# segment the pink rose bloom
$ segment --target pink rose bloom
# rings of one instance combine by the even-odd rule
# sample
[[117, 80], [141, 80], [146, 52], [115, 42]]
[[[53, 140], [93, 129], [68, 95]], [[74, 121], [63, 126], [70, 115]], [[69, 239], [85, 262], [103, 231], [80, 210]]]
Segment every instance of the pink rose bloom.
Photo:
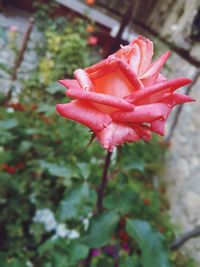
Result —
[[59, 82], [69, 89], [66, 92], [68, 97], [75, 98], [70, 103], [64, 104], [59, 104], [55, 107], [61, 115], [71, 120], [81, 123], [91, 129], [94, 133], [100, 144], [107, 150], [112, 151], [115, 146], [119, 146], [126, 142], [134, 142], [139, 140], [150, 141], [153, 132], [164, 136], [165, 123], [172, 109], [176, 105], [193, 101], [189, 96], [174, 92], [178, 88], [186, 85], [192, 81], [186, 78], [177, 78], [172, 80], [168, 80], [159, 72], [170, 55], [169, 51], [165, 53], [152, 63], [153, 49], [153, 43], [141, 36], [140, 36], [128, 45], [123, 47], [118, 51], [104, 60], [88, 68], [75, 70], [74, 75], [75, 79], [71, 80], [62, 80]]

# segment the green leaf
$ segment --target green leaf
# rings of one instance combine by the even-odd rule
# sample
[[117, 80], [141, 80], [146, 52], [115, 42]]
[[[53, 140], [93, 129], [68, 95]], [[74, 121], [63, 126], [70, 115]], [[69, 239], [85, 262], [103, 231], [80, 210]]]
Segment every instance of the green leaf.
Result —
[[137, 170], [135, 171], [144, 172], [145, 170], [145, 163], [143, 162], [139, 162], [139, 161], [137, 162], [129, 162], [129, 163], [125, 165], [125, 169], [128, 171]]
[[74, 243], [70, 249], [70, 259], [71, 257], [70, 263], [71, 265], [76, 266], [78, 261], [79, 261], [86, 258], [88, 253], [89, 249], [86, 245], [82, 244], [78, 244]]
[[27, 130], [26, 128], [24, 132], [28, 135], [39, 134], [41, 133], [39, 128], [28, 128]]
[[140, 220], [127, 220], [126, 229], [129, 235], [137, 241], [140, 248], [142, 252], [141, 260], [142, 260], [143, 267], [153, 267], [157, 266], [162, 267], [170, 267], [169, 257], [167, 249], [164, 243], [164, 239], [162, 235], [154, 230], [152, 228], [148, 222]]
[[120, 260], [119, 267], [139, 267], [141, 266], [137, 257], [135, 256], [127, 256], [125, 257], [126, 256], [120, 258]]
[[12, 119], [3, 120], [5, 121], [0, 121], [0, 128], [6, 130], [8, 130], [14, 128], [18, 125], [18, 122], [16, 118], [10, 118]]
[[0, 130], [1, 134], [0, 135], [0, 144], [5, 144], [10, 142], [14, 140], [15, 139], [13, 135], [8, 131], [1, 129]]
[[87, 180], [89, 178], [90, 172], [90, 168], [89, 164], [85, 163], [83, 163], [79, 162], [78, 164], [77, 162], [77, 165], [80, 171], [81, 177], [82, 175], [84, 179]]
[[91, 248], [99, 248], [107, 244], [110, 240], [114, 232], [118, 222], [119, 218], [118, 214], [113, 211], [109, 211], [111, 212], [106, 212], [95, 217], [91, 222], [88, 232], [82, 241], [86, 244]]
[[45, 161], [40, 161], [40, 164], [42, 169], [46, 169], [51, 175], [59, 177], [72, 176], [71, 170], [68, 168], [62, 165], [54, 163], [50, 163]]
[[97, 263], [96, 267], [113, 267], [113, 263], [114, 265], [113, 260], [114, 259], [105, 258], [103, 259], [99, 259], [98, 263]]
[[66, 88], [62, 86], [57, 82], [54, 82], [50, 84], [46, 89], [47, 92], [53, 95], [54, 94], [59, 92], [63, 93], [61, 92], [65, 92]]
[[21, 153], [25, 153], [26, 152], [31, 148], [32, 144], [30, 141], [22, 141], [19, 148], [19, 152]]
[[42, 103], [38, 108], [37, 111], [40, 113], [45, 113], [43, 114], [47, 115], [55, 114], [55, 109], [54, 105], [50, 105]]
[[47, 253], [52, 250], [54, 246], [54, 242], [50, 239], [48, 239], [48, 240], [41, 244], [38, 248], [38, 252], [40, 256], [45, 255], [43, 254]]
[[113, 194], [106, 197], [105, 196], [104, 205], [105, 207], [110, 210], [115, 210], [121, 214], [122, 215], [128, 213], [134, 208], [135, 202], [138, 196], [138, 193], [134, 192], [134, 191], [127, 187], [125, 187], [122, 192], [119, 192], [115, 195]]
[[69, 192], [66, 198], [61, 202], [59, 214], [60, 220], [65, 220], [75, 218], [78, 216], [79, 212], [83, 206], [84, 202], [86, 202], [89, 197], [89, 186], [86, 182]]
[[70, 266], [68, 264], [69, 260], [67, 255], [61, 254], [61, 255], [57, 253], [53, 253], [52, 257], [53, 255], [52, 263], [53, 261], [53, 266], [60, 267], [66, 267]]
[[1, 267], [26, 267], [26, 266], [25, 262], [15, 258], [9, 258], [9, 256], [6, 260], [6, 256], [2, 255], [4, 254], [2, 252], [0, 256]]

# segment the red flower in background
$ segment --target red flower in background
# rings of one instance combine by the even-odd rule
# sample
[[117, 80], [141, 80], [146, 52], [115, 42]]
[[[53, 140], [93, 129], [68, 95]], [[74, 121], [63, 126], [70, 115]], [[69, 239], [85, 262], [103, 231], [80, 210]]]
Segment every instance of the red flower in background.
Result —
[[76, 99], [66, 104], [58, 104], [56, 108], [61, 115], [67, 118], [83, 124], [91, 129], [95, 134], [101, 145], [107, 150], [112, 151], [115, 146], [121, 145], [125, 142], [134, 142], [142, 139], [146, 141], [150, 141], [152, 131], [164, 136], [165, 123], [172, 109], [175, 105], [193, 101], [189, 96], [174, 92], [178, 88], [188, 84], [192, 80], [185, 78], [179, 78], [172, 80], [168, 80], [159, 72], [170, 55], [169, 51], [152, 63], [153, 49], [153, 43], [141, 36], [140, 36], [128, 45], [123, 47], [118, 51], [104, 60], [90, 67], [84, 69], [79, 69], [74, 72], [75, 80], [63, 80], [59, 82], [69, 89], [66, 92], [67, 96]]
[[94, 26], [90, 24], [88, 24], [86, 28], [86, 32], [91, 33], [93, 33], [95, 30]]
[[98, 38], [94, 36], [89, 36], [88, 39], [88, 44], [91, 45], [96, 45], [98, 42]]
[[85, 1], [87, 5], [94, 5], [95, 4], [95, 0], [87, 0]]
[[17, 169], [13, 166], [10, 166], [6, 163], [5, 162], [2, 166], [3, 170], [4, 170], [9, 173], [12, 174], [16, 173]]
[[2, 169], [11, 174], [15, 174], [18, 170], [23, 170], [25, 168], [25, 164], [21, 162], [13, 166], [10, 166], [10, 165], [6, 163], [2, 164]]
[[10, 106], [8, 107], [12, 107], [14, 110], [24, 112], [25, 110], [24, 104], [23, 106], [21, 103], [12, 103], [8, 105]]
[[147, 198], [144, 198], [143, 201], [144, 205], [148, 206], [149, 205], [151, 204], [151, 200]]

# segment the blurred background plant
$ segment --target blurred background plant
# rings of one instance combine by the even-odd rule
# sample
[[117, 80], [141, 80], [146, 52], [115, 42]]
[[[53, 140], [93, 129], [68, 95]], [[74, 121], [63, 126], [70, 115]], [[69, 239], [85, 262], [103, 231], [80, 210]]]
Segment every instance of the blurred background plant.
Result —
[[[104, 203], [106, 211], [97, 218], [91, 218], [95, 211], [96, 195], [96, 189], [99, 183], [105, 153], [95, 141], [88, 145], [92, 134], [84, 127], [70, 121], [66, 121], [55, 113], [55, 106], [63, 97], [65, 89], [54, 81], [68, 77], [72, 77], [73, 70], [93, 64], [101, 58], [98, 45], [88, 43], [88, 39], [92, 34], [94, 26], [92, 22], [72, 18], [56, 17], [52, 19], [52, 9], [57, 6], [36, 4], [38, 10], [35, 16], [38, 27], [43, 35], [43, 41], [38, 44], [37, 50], [38, 62], [37, 66], [27, 79], [21, 78], [24, 88], [13, 101], [12, 97], [0, 107], [0, 161], [1, 167], [0, 186], [0, 207], [1, 211], [0, 224], [0, 258], [1, 266], [20, 267], [26, 266], [57, 267], [69, 267], [82, 266], [90, 248], [94, 247], [92, 266], [97, 267], [120, 266], [118, 267], [135, 266], [151, 267], [160, 266], [169, 267], [171, 263], [178, 267], [195, 267], [194, 262], [177, 252], [170, 253], [166, 246], [175, 238], [174, 229], [168, 214], [168, 202], [165, 196], [165, 186], [158, 177], [162, 170], [166, 149], [166, 144], [155, 137], [151, 143], [141, 142], [125, 146], [114, 153], [109, 176], [109, 182]], [[16, 44], [15, 35], [17, 31], [11, 31], [12, 44]], [[154, 240], [146, 247], [145, 240]], [[137, 228], [140, 238], [133, 230]]]

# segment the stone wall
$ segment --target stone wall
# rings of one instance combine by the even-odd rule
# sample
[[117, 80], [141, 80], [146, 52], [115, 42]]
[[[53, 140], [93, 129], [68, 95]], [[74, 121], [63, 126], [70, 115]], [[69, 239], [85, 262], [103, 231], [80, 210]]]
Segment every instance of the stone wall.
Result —
[[[168, 61], [168, 68], [164, 71], [168, 78], [173, 78], [183, 76], [190, 78], [195, 81], [192, 85], [190, 94], [197, 102], [184, 104], [170, 142], [170, 145], [165, 168], [163, 178], [167, 185], [170, 205], [170, 212], [173, 223], [179, 226], [180, 231], [178, 235], [193, 230], [196, 226], [200, 226], [200, 121], [199, 117], [200, 111], [200, 67], [194, 65], [174, 52]], [[163, 7], [163, 14], [156, 11], [156, 8], [149, 18], [150, 23], [149, 26], [160, 33], [160, 36], [167, 38], [171, 43], [175, 43], [177, 47], [185, 49], [189, 55], [200, 61], [200, 41], [191, 40], [190, 34], [193, 20], [195, 16], [197, 8], [200, 4], [200, 2], [195, 0], [188, 1], [182, 0], [176, 1], [167, 1], [160, 6], [161, 1], [158, 1], [158, 9]], [[200, 267], [200, 236], [190, 240], [182, 247], [182, 251], [195, 258]], [[167, 136], [171, 128], [177, 110], [176, 109], [169, 119], [167, 127]], [[161, 50], [160, 54], [168, 49], [163, 43], [157, 42], [157, 47]], [[159, 23], [159, 13], [160, 15], [160, 26]], [[169, 12], [168, 17], [165, 12]]]
[[[191, 94], [197, 101], [197, 102], [184, 105], [183, 109], [181, 113], [173, 136], [171, 140], [171, 145], [169, 151], [164, 174], [164, 178], [168, 186], [168, 193], [170, 204], [170, 212], [174, 223], [179, 225], [181, 230], [180, 233], [188, 232], [197, 226], [200, 226], [200, 121], [199, 117], [200, 111], [200, 75], [191, 90]], [[182, 250], [195, 258], [200, 265], [200, 236], [190, 240], [183, 246]]]
[[[0, 92], [6, 95], [12, 87], [12, 95], [15, 97], [23, 88], [23, 83], [20, 82], [21, 77], [24, 80], [29, 79], [31, 71], [35, 69], [37, 65], [37, 57], [35, 49], [41, 40], [42, 37], [35, 27], [34, 27], [29, 40], [28, 45], [23, 58], [22, 64], [21, 64], [17, 74], [19, 79], [15, 80], [12, 79], [12, 71], [15, 64], [16, 59], [19, 53], [19, 49], [22, 45], [23, 39], [29, 23], [29, 16], [20, 11], [13, 8], [8, 11], [13, 15], [11, 16], [6, 16], [0, 13], [0, 76]], [[13, 39], [12, 27], [14, 26], [16, 29], [16, 38]], [[16, 49], [12, 48], [16, 45]]]
[[188, 52], [189, 56], [200, 62], [200, 0], [168, 0], [164, 1], [160, 0], [154, 0], [152, 5], [150, 6], [149, 13], [150, 14], [148, 17], [142, 18], [142, 10], [138, 10], [140, 14], [137, 14], [138, 19], [144, 23], [148, 28], [156, 32], [161, 37], [165, 39], [170, 43]]
[[[197, 76], [196, 82], [191, 87], [190, 95], [197, 100], [196, 102], [186, 104], [183, 106], [170, 142], [169, 150], [165, 168], [163, 178], [167, 185], [170, 205], [170, 213], [174, 224], [179, 226], [180, 231], [178, 235], [193, 230], [196, 226], [200, 226], [200, 120], [199, 116], [200, 112], [200, 22], [200, 0], [165, 0], [167, 1], [157, 0], [154, 4], [149, 16], [145, 18], [140, 18], [142, 15], [142, 9], [135, 19], [138, 20], [146, 27], [137, 29], [140, 32], [146, 35], [152, 39], [150, 32], [158, 33], [155, 41], [160, 54], [170, 48], [156, 40], [161, 39], [174, 46], [183, 53], [177, 54], [176, 49], [173, 51], [168, 63], [168, 68], [164, 71], [168, 78], [173, 78], [183, 76], [190, 78], [194, 81]], [[197, 261], [197, 266], [200, 266], [200, 236], [188, 241], [181, 249]], [[176, 109], [169, 119], [167, 127], [167, 136], [173, 124], [177, 111]], [[191, 58], [195, 60], [195, 64], [192, 64]], [[199, 32], [194, 34], [194, 30], [199, 30]]]

